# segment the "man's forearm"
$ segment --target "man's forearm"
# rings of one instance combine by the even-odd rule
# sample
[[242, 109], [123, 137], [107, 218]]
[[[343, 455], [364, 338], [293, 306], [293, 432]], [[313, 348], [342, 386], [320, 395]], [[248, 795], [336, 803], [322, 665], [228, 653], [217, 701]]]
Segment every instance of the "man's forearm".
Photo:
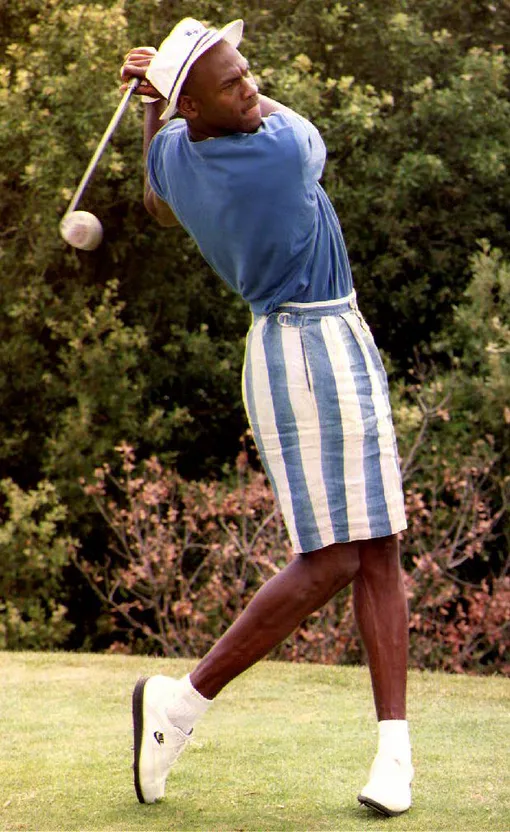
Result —
[[144, 161], [146, 160], [149, 146], [153, 137], [166, 122], [159, 119], [167, 104], [166, 100], [161, 99], [155, 102], [144, 105], [144, 120], [143, 143], [143, 155]]

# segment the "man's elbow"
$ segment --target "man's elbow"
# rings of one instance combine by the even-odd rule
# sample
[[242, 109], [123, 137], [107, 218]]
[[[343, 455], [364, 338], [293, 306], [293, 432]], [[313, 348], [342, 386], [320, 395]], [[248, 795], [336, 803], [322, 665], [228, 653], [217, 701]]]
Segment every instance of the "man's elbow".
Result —
[[144, 205], [147, 211], [158, 223], [161, 227], [174, 227], [180, 224], [179, 222], [169, 207], [161, 200], [156, 197], [153, 191], [149, 190], [144, 193]]
[[153, 204], [152, 206], [152, 201], [149, 194], [145, 193], [144, 196], [143, 202], [146, 210], [153, 218], [155, 218], [155, 214]]

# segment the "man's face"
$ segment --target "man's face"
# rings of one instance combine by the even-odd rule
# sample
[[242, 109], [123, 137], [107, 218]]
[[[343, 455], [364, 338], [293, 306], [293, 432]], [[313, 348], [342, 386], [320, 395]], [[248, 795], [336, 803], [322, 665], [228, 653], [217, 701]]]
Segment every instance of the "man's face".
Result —
[[179, 101], [179, 111], [187, 120], [192, 133], [205, 137], [215, 137], [240, 132], [254, 132], [261, 125], [261, 114], [258, 98], [257, 86], [250, 72], [248, 61], [233, 47], [225, 41], [220, 41], [196, 61], [190, 72]]

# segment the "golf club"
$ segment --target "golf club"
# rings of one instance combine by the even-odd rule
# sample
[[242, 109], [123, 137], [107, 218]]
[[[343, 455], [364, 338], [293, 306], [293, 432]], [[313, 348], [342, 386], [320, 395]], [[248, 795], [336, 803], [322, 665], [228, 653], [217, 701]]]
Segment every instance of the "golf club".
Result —
[[89, 212], [75, 210], [93, 174], [106, 146], [118, 125], [126, 109], [132, 94], [140, 83], [140, 78], [133, 78], [130, 82], [96, 149], [69, 204], [60, 224], [60, 233], [64, 240], [73, 247], [85, 250], [93, 250], [100, 244], [103, 234], [101, 223], [95, 215]]

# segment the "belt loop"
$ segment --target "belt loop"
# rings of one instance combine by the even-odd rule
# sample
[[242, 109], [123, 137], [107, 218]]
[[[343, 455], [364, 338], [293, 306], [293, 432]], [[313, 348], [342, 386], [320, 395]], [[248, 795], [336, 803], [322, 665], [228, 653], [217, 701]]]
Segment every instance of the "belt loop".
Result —
[[290, 313], [284, 312], [278, 314], [277, 320], [279, 325], [283, 327], [288, 327], [292, 326], [292, 317]]

